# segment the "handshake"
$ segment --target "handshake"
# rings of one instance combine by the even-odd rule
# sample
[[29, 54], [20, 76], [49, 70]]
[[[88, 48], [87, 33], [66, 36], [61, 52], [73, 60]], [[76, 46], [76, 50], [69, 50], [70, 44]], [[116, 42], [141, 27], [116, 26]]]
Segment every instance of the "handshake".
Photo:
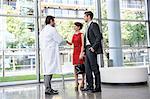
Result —
[[68, 35], [67, 33], [64, 37], [64, 40], [67, 40], [68, 36]]

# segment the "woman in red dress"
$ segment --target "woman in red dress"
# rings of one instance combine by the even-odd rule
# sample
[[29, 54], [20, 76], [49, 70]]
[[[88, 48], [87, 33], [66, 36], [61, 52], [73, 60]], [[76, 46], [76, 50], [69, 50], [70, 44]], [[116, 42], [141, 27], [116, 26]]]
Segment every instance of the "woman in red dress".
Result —
[[[83, 49], [84, 45], [83, 47], [84, 42], [84, 38], [83, 33], [80, 32], [81, 28], [82, 30], [83, 24], [79, 22], [75, 22], [74, 25], [75, 25], [74, 28], [75, 32], [72, 38], [72, 42], [68, 42], [68, 41], [66, 42], [70, 45], [74, 44], [72, 45], [74, 46], [73, 53], [73, 61], [74, 69], [75, 83], [76, 87], [75, 85], [75, 90], [78, 91], [78, 85], [79, 87], [78, 78], [78, 74], [76, 72], [75, 66], [77, 66], [79, 64], [83, 64], [84, 63], [83, 54]], [[80, 89], [83, 88], [84, 88], [84, 78], [85, 74], [83, 72], [82, 76], [82, 80], [81, 84]]]

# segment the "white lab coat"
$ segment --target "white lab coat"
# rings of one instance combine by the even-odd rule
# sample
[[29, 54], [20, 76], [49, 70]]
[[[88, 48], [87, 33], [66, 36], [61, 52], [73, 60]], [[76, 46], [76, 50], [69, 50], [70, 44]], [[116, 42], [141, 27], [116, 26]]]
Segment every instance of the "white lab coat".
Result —
[[40, 43], [41, 55], [41, 59], [42, 71], [44, 75], [56, 74], [60, 74], [62, 73], [62, 69], [60, 64], [59, 49], [59, 45], [63, 40], [63, 39], [58, 33], [55, 27], [53, 27], [50, 25], [46, 25], [42, 30], [40, 33], [39, 37], [40, 39]]

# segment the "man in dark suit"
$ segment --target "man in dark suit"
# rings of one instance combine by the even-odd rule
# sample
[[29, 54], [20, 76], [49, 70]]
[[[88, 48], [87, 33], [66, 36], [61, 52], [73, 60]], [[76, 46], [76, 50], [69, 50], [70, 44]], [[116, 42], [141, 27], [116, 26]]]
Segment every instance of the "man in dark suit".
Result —
[[[86, 88], [81, 91], [96, 92], [101, 92], [101, 80], [100, 75], [99, 66], [97, 62], [97, 54], [101, 54], [103, 53], [102, 46], [102, 42], [101, 44], [102, 38], [102, 33], [100, 31], [99, 25], [96, 23], [92, 21], [93, 17], [93, 13], [90, 11], [88, 11], [84, 13], [84, 19], [88, 26], [87, 25], [87, 30], [85, 34], [84, 41], [84, 49], [86, 57], [85, 58], [85, 64], [86, 80], [87, 84]], [[93, 77], [92, 73], [94, 73], [95, 79], [95, 88], [93, 84], [94, 80], [93, 82]]]

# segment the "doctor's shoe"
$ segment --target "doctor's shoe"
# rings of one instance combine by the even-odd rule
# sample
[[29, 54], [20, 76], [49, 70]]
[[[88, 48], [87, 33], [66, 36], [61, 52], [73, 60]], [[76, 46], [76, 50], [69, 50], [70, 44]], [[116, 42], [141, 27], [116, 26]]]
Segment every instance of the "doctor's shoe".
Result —
[[51, 91], [45, 92], [45, 94], [52, 95], [57, 95], [59, 92], [55, 90], [56, 91], [52, 90]]
[[51, 91], [58, 92], [58, 90], [51, 89], [53, 90]]

